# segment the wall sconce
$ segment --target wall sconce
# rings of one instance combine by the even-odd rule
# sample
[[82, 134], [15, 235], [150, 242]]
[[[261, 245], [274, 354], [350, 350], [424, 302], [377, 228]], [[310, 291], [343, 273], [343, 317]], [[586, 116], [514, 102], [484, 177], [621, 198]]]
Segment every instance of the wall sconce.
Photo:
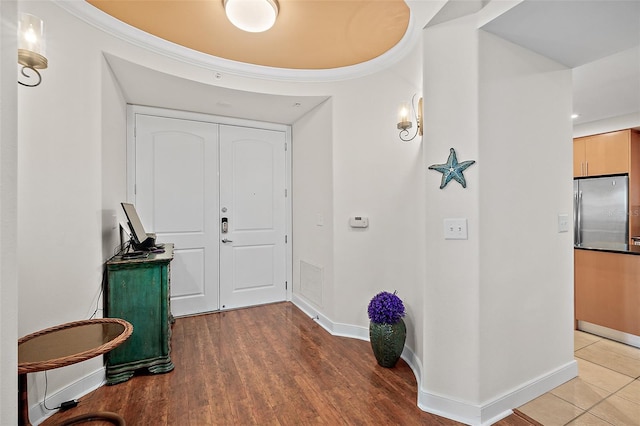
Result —
[[[40, 84], [42, 78], [37, 69], [46, 69], [48, 65], [47, 59], [44, 55], [45, 51], [44, 26], [42, 19], [29, 14], [22, 14], [18, 26], [18, 63], [23, 66], [21, 70], [21, 75], [29, 79], [37, 77], [37, 81], [32, 84], [18, 80], [19, 84], [30, 87], [34, 87]], [[24, 69], [30, 69], [36, 76], [27, 74]]]
[[277, 0], [222, 0], [227, 17], [233, 25], [242, 30], [249, 32], [263, 32], [271, 28], [275, 23], [279, 10], [279, 5]]
[[[415, 107], [415, 100], [417, 94], [412, 97], [411, 106], [407, 103], [401, 104], [398, 115], [398, 120], [397, 127], [400, 131], [399, 136], [402, 141], [411, 141], [418, 135], [423, 136], [423, 98], [419, 97], [417, 109]], [[411, 137], [409, 137], [409, 129], [411, 129], [413, 124], [412, 119], [416, 121], [416, 133]], [[409, 116], [412, 112], [413, 117]]]

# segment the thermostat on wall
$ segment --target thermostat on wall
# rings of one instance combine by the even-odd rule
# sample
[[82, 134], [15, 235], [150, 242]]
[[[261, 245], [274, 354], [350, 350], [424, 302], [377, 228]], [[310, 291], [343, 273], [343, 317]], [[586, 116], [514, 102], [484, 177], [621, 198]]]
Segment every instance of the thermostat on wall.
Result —
[[352, 228], [367, 228], [368, 226], [368, 218], [366, 217], [358, 216], [354, 216], [349, 219], [349, 223]]

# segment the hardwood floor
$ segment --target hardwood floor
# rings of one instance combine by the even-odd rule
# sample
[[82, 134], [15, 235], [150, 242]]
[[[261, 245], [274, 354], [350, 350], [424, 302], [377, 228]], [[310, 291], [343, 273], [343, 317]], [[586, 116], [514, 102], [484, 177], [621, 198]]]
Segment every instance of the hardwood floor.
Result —
[[[81, 399], [78, 407], [54, 415], [41, 424], [47, 426], [84, 413], [98, 411], [113, 411], [124, 417], [129, 425], [194, 425], [370, 425], [459, 425], [459, 423], [421, 411], [417, 406], [417, 385], [412, 371], [402, 359], [393, 370], [377, 366], [368, 342], [332, 336], [291, 303], [287, 302], [239, 310], [177, 319], [173, 327], [172, 354], [175, 370], [165, 374], [136, 376], [128, 381], [114, 386], [104, 386]], [[497, 423], [501, 426], [523, 426], [535, 424], [515, 414]], [[107, 423], [95, 422], [94, 426]]]

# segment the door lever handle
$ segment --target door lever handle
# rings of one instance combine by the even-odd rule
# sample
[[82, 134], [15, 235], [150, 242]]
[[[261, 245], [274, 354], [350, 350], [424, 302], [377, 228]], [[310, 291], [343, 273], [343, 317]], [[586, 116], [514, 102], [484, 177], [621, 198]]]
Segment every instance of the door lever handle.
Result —
[[233, 241], [226, 238], [225, 238], [221, 240], [223, 243], [229, 243], [233, 242]]

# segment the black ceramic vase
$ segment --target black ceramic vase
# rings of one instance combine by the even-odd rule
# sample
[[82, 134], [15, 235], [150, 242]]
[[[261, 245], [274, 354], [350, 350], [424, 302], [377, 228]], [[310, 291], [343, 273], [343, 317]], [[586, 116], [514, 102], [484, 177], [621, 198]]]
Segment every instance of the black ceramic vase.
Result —
[[370, 322], [369, 333], [371, 346], [375, 357], [379, 365], [389, 368], [394, 367], [400, 357], [403, 350], [406, 338], [406, 326], [403, 320], [401, 319], [393, 324]]

